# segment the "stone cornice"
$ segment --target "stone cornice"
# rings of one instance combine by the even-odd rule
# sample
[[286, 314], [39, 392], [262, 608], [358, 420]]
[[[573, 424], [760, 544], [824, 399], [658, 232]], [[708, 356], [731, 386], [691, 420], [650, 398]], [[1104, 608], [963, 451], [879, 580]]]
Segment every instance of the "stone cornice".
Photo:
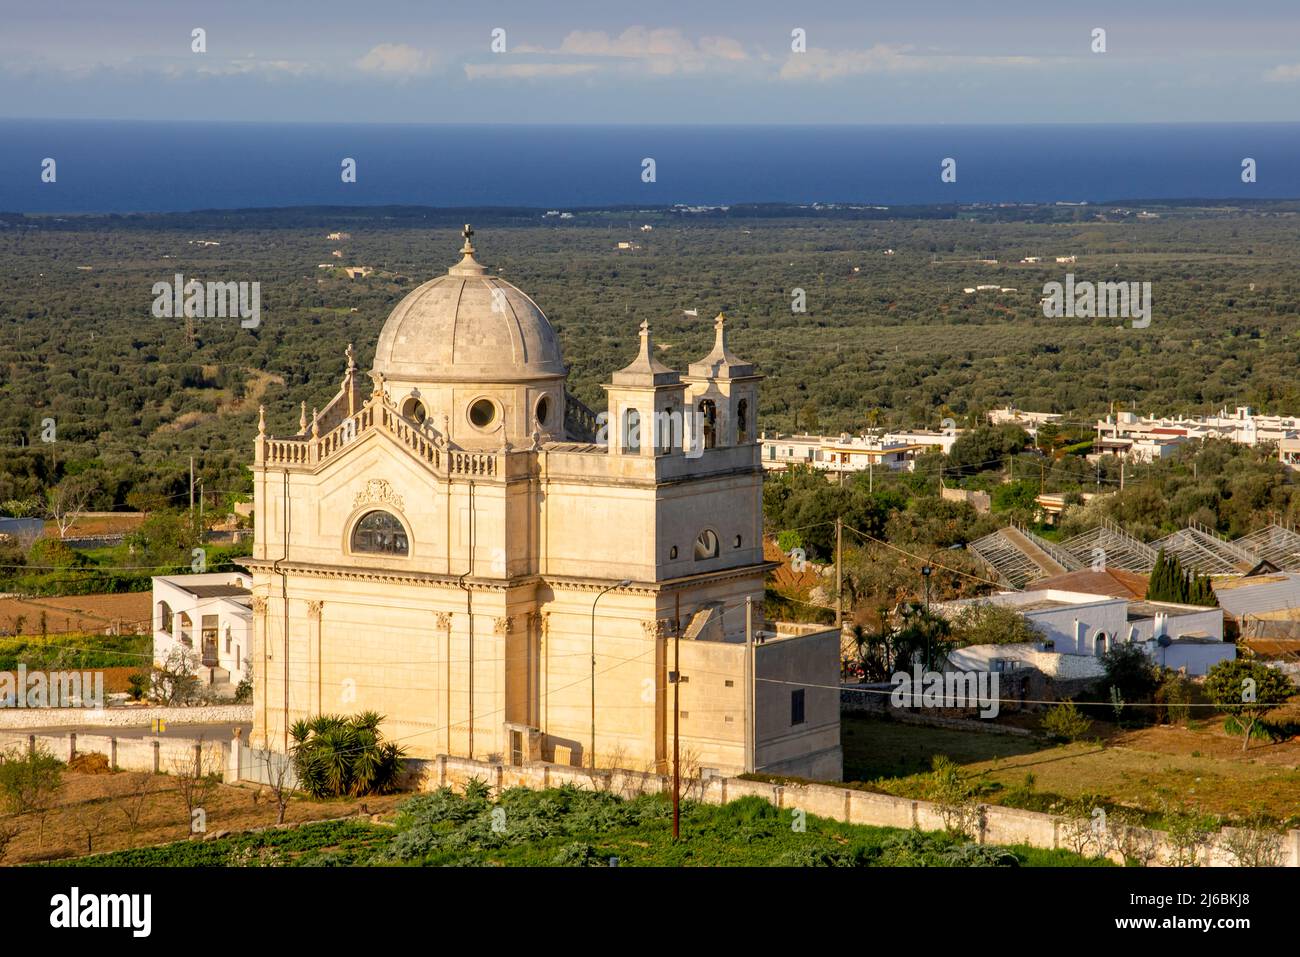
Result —
[[[332, 565], [280, 561], [279, 569], [293, 574], [326, 579], [404, 583], [458, 589], [465, 585], [477, 591], [507, 592], [515, 588], [544, 584], [556, 590], [584, 592], [597, 592], [607, 589], [614, 581], [609, 579], [561, 576], [526, 576], [504, 580], [468, 576], [464, 577], [411, 570]], [[764, 575], [781, 563], [764, 561], [756, 564], [713, 571], [656, 582], [636, 582], [610, 591], [639, 595], [653, 595], [692, 587], [700, 584], [730, 581]], [[244, 557], [234, 562], [252, 572], [272, 572], [277, 564], [273, 560]]]
[[[298, 575], [329, 579], [415, 584], [456, 589], [461, 588], [461, 583], [479, 591], [505, 591], [524, 583], [517, 579], [509, 580], [488, 579], [470, 576], [465, 577], [401, 569], [379, 568], [360, 566], [344, 566], [286, 561], [279, 561], [278, 570]], [[272, 560], [245, 557], [233, 562], [253, 572], [273, 572], [278, 564]]]

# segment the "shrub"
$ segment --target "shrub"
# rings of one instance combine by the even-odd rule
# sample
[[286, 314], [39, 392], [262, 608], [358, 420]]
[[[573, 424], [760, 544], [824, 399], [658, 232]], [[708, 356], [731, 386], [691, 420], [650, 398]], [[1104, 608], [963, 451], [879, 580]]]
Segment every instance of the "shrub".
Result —
[[805, 843], [786, 850], [773, 860], [774, 866], [783, 867], [854, 867], [856, 863], [853, 853], [844, 848], [820, 843]]
[[584, 842], [572, 842], [563, 846], [556, 854], [552, 860], [553, 866], [570, 867], [583, 867], [606, 866], [607, 861], [598, 854], [592, 845]]
[[1163, 673], [1162, 680], [1154, 695], [1154, 700], [1158, 706], [1156, 713], [1157, 721], [1181, 724], [1185, 723], [1190, 715], [1190, 705], [1192, 698], [1192, 689], [1190, 681], [1180, 673], [1167, 668]]
[[151, 677], [149, 671], [139, 671], [132, 674], [128, 677], [128, 687], [130, 696], [133, 701], [140, 701], [144, 699], [148, 692], [151, 681]]
[[323, 715], [307, 721], [298, 721], [291, 727], [291, 752], [299, 781], [306, 791], [316, 797], [356, 796], [387, 793], [394, 790], [403, 767], [405, 750], [393, 742], [385, 742], [378, 727], [384, 718], [373, 711], [351, 717]]
[[38, 820], [38, 846], [43, 846], [43, 831], [46, 817], [53, 808], [58, 793], [62, 787], [64, 765], [41, 744], [33, 750], [25, 751], [16, 748], [0, 753], [0, 804], [12, 815], [33, 814]]
[[1158, 669], [1140, 646], [1132, 643], [1119, 643], [1111, 647], [1102, 657], [1102, 663], [1105, 670], [1105, 685], [1117, 689], [1123, 700], [1131, 702], [1148, 701], [1160, 684]]
[[1049, 709], [1042, 721], [1042, 727], [1053, 739], [1069, 742], [1073, 742], [1081, 739], [1091, 730], [1092, 720], [1079, 712], [1072, 700], [1066, 700]]
[[944, 863], [954, 867], [1020, 867], [1020, 862], [1014, 853], [1004, 848], [992, 845], [982, 845], [966, 843], [945, 851], [942, 856]]
[[960, 613], [953, 625], [953, 638], [959, 646], [990, 644], [1037, 644], [1043, 640], [1043, 635], [1018, 611], [1012, 608], [984, 602], [980, 602], [968, 606]]
[[960, 767], [947, 756], [935, 755], [932, 764], [933, 769], [925, 787], [925, 798], [934, 802], [948, 832], [967, 837], [972, 836], [979, 819], [979, 809], [974, 800], [974, 787], [963, 777]]

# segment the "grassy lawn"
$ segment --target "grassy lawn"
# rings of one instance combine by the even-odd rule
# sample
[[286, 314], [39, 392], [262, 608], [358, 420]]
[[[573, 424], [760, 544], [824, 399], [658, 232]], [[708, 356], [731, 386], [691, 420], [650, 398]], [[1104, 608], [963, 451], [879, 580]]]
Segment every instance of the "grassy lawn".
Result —
[[978, 846], [948, 834], [848, 825], [808, 815], [803, 831], [795, 828], [793, 815], [753, 796], [721, 806], [683, 804], [680, 843], [671, 841], [671, 805], [665, 796], [647, 795], [625, 800], [610, 794], [563, 788], [544, 791], [506, 790], [494, 800], [480, 794], [454, 794], [448, 790], [411, 798], [402, 804], [388, 827], [362, 821], [334, 821], [199, 842], [189, 841], [80, 859], [69, 864], [114, 866], [342, 866], [609, 866], [611, 857], [628, 866], [1110, 866], [1066, 851]]
[[[1100, 742], [1054, 745], [1042, 739], [924, 727], [859, 716], [844, 717], [845, 780], [869, 783], [872, 788], [907, 796], [922, 796], [925, 774], [934, 755], [948, 755], [982, 788], [981, 800], [1044, 809], [1055, 795], [1066, 798], [1095, 795], [1111, 803], [1160, 813], [1167, 805], [1219, 816], [1230, 822], [1262, 814], [1293, 826], [1300, 825], [1300, 743], [1253, 744], [1247, 753], [1241, 751], [1241, 739], [1226, 735], [1218, 722], [1207, 720], [1187, 728], [1162, 726], [1130, 731], [1096, 723]], [[1032, 793], [1024, 787], [1027, 775], [1034, 776]]]

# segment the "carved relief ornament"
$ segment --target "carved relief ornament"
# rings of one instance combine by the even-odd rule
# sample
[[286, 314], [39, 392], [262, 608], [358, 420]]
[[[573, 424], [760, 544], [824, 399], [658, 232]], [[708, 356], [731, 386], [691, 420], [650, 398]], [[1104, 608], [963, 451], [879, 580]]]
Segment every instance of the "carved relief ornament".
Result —
[[388, 505], [399, 511], [404, 511], [404, 505], [402, 497], [394, 492], [388, 481], [381, 479], [369, 479], [362, 490], [358, 492], [354, 500], [354, 508], [360, 508], [367, 505]]

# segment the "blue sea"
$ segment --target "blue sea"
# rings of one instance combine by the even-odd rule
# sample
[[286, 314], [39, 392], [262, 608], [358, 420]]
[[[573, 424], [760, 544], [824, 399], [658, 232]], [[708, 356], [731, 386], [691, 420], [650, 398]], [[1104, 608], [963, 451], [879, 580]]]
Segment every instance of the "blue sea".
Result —
[[[1065, 202], [1174, 199], [1300, 198], [1300, 124], [737, 127], [664, 126], [294, 125], [190, 122], [0, 120], [0, 212], [120, 212], [320, 205], [526, 206], [558, 209], [626, 204], [847, 203], [882, 205], [989, 202]], [[1248, 156], [1257, 162], [1257, 183], [1242, 183], [1241, 163]], [[41, 182], [42, 160], [56, 159], [56, 183]], [[941, 162], [956, 159], [956, 183], [941, 182]], [[342, 159], [356, 160], [357, 182], [342, 182]], [[654, 159], [655, 182], [642, 181], [645, 158]]]

